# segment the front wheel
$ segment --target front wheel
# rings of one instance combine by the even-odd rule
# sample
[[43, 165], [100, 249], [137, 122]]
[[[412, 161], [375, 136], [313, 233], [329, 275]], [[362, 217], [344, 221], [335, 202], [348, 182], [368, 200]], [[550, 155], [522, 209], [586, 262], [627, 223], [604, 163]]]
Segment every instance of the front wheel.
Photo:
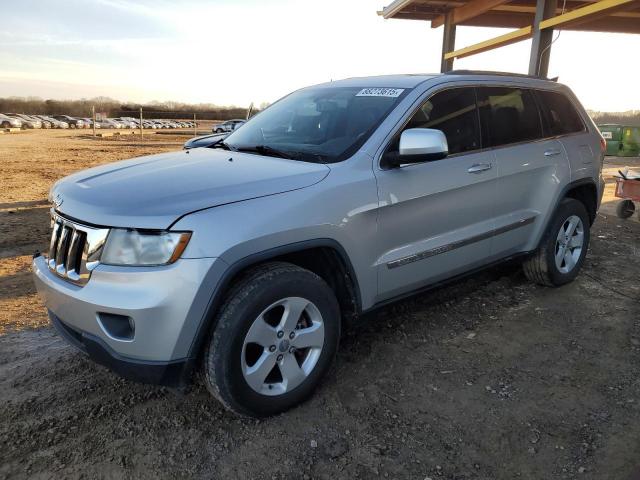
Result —
[[568, 283], [575, 279], [584, 261], [589, 244], [590, 236], [590, 222], [588, 214], [583, 204], [578, 200], [567, 198], [562, 201], [554, 215], [544, 235], [538, 250], [528, 259], [523, 264], [524, 272], [528, 279], [536, 283], [547, 286], [558, 286]]
[[289, 263], [275, 262], [262, 265], [242, 277], [231, 289], [217, 316], [214, 331], [206, 349], [203, 366], [205, 383], [210, 392], [221, 401], [226, 408], [238, 414], [255, 417], [263, 417], [282, 412], [301, 402], [311, 394], [330, 367], [337, 350], [340, 333], [340, 311], [334, 293], [324, 280], [312, 272]]

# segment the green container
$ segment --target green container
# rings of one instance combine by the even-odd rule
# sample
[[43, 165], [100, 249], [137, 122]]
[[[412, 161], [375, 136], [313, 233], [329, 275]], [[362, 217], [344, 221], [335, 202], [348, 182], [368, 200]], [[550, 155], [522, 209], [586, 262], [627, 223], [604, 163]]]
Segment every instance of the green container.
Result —
[[628, 126], [624, 126], [623, 128], [621, 145], [620, 150], [618, 155], [628, 157], [635, 157], [640, 156], [640, 127]]
[[606, 155], [611, 156], [618, 156], [620, 151], [622, 148], [623, 126], [615, 124], [606, 124], [597, 126], [606, 142]]

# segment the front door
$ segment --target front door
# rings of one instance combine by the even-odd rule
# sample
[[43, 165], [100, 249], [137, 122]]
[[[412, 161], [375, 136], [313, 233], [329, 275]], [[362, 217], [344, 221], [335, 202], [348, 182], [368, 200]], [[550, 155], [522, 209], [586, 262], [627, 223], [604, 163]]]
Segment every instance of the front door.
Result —
[[392, 154], [397, 150], [401, 131], [410, 128], [432, 128], [444, 131], [449, 147], [449, 156], [441, 160], [409, 165], [390, 169], [376, 169], [379, 199], [378, 277], [379, 281], [378, 302], [468, 270], [485, 263], [490, 256], [494, 222], [494, 205], [498, 193], [496, 189], [497, 175], [492, 151], [481, 151], [479, 123], [474, 88], [461, 87], [447, 89], [436, 93], [427, 100], [392, 141], [385, 154]]

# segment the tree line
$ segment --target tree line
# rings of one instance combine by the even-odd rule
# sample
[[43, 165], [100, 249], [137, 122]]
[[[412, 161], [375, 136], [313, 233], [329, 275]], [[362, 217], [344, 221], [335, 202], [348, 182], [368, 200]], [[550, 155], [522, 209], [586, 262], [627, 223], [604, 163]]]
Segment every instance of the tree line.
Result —
[[0, 97], [0, 113], [15, 113], [53, 115], [68, 115], [76, 117], [90, 117], [94, 106], [96, 113], [103, 113], [108, 117], [119, 117], [124, 116], [137, 117], [141, 107], [146, 118], [192, 118], [195, 113], [198, 119], [225, 120], [236, 118], [245, 118], [249, 109], [232, 106], [220, 106], [212, 104], [191, 104], [176, 102], [153, 102], [142, 104], [122, 102], [106, 97], [76, 100], [64, 100], [44, 99], [36, 97]]
[[631, 126], [640, 126], [640, 110], [632, 110], [624, 112], [607, 112], [587, 111], [596, 124], [619, 124]]

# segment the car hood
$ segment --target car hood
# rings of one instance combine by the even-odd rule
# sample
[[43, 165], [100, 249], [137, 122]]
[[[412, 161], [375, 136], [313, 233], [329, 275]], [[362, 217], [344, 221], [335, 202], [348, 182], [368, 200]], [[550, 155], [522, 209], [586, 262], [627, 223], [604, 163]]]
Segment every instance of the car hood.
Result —
[[194, 211], [240, 201], [304, 188], [319, 182], [327, 176], [330, 170], [327, 165], [242, 153], [202, 148], [191, 150], [154, 155], [118, 162], [82, 171], [61, 179], [51, 188], [50, 199], [59, 213], [89, 224], [104, 226], [161, 229], [167, 228], [180, 217]]

